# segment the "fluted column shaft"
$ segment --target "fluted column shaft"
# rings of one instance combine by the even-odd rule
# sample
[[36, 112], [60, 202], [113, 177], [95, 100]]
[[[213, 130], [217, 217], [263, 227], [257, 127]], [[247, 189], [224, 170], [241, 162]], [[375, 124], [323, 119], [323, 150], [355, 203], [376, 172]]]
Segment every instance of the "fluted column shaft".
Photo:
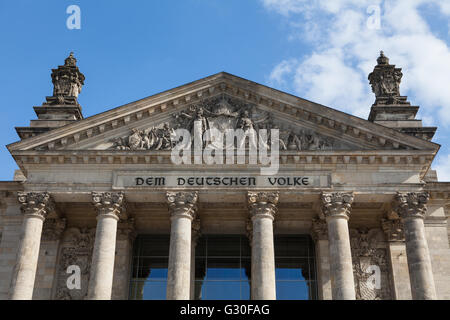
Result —
[[92, 193], [93, 203], [97, 211], [97, 224], [90, 276], [88, 292], [88, 300], [111, 300], [112, 291], [117, 230], [117, 224], [123, 209], [124, 193]]
[[44, 220], [50, 212], [54, 210], [54, 204], [49, 193], [19, 193], [18, 200], [22, 205], [21, 210], [24, 215], [24, 219], [22, 229], [22, 235], [11, 285], [11, 289], [10, 300], [32, 300], [39, 253], [42, 232]]
[[191, 276], [191, 264], [192, 222], [196, 215], [197, 209], [197, 202], [198, 196], [197, 192], [167, 192], [167, 199], [171, 221], [171, 228], [168, 271], [167, 290], [167, 300], [189, 300], [190, 296]]
[[349, 193], [325, 193], [321, 195], [322, 203], [322, 210], [326, 218], [328, 232], [330, 263], [330, 270], [332, 290], [332, 296], [333, 300], [356, 300], [354, 281], [352, 260], [348, 225], [348, 221], [353, 200], [353, 194]]
[[248, 202], [253, 231], [252, 232], [251, 285], [251, 292], [252, 300], [276, 300], [275, 268], [273, 224], [275, 216], [277, 211], [278, 193], [262, 192], [258, 193], [254, 192], [248, 192]]
[[427, 207], [426, 207], [429, 197], [428, 193], [398, 193], [395, 198], [393, 206], [398, 215], [400, 216], [404, 226], [405, 239], [408, 267], [410, 276], [411, 290], [413, 300], [433, 300], [437, 299], [431, 262], [428, 246], [425, 234], [424, 220], [426, 213]]

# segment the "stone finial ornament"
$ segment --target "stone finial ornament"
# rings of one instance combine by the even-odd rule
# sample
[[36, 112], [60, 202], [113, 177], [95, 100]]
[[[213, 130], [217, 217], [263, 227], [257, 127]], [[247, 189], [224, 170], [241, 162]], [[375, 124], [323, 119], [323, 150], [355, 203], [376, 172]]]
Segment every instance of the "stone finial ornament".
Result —
[[321, 193], [322, 207], [322, 211], [325, 217], [336, 217], [340, 216], [348, 219], [350, 214], [352, 205], [354, 200], [354, 193], [349, 193], [336, 192], [332, 193]]
[[268, 215], [274, 218], [277, 211], [277, 206], [279, 198], [279, 192], [248, 192], [247, 198], [248, 202], [249, 212], [250, 210], [250, 216], [261, 215]]
[[23, 214], [27, 215], [31, 215], [40, 217], [44, 219], [52, 212], [55, 210], [55, 204], [51, 196], [48, 192], [37, 193], [33, 192], [19, 192], [18, 195], [18, 201], [21, 205], [21, 210]]
[[82, 89], [83, 84], [84, 86], [85, 76], [80, 71], [76, 64], [77, 61], [72, 51], [67, 59], [66, 57], [64, 66], [60, 66], [56, 69], [52, 69], [52, 82], [54, 86], [53, 92], [53, 96], [47, 98], [47, 105], [78, 105], [77, 99]]
[[197, 211], [198, 192], [167, 192], [166, 194], [167, 202], [169, 207], [169, 211], [171, 216], [172, 217], [180, 215], [186, 216], [186, 215], [192, 219], [195, 219]]
[[410, 193], [402, 193], [398, 192], [394, 198], [393, 205], [393, 209], [402, 219], [411, 218], [419, 218], [424, 219], [426, 214], [427, 208], [427, 203], [430, 197], [428, 192], [420, 192], [416, 193], [412, 192]]
[[389, 64], [389, 59], [384, 54], [382, 50], [379, 55], [381, 56], [377, 59], [378, 65], [374, 67], [374, 71], [370, 73], [368, 78], [372, 87], [372, 90], [375, 94], [376, 98], [375, 105], [393, 105], [401, 103], [400, 94], [400, 85], [403, 75], [401, 71], [402, 69]]
[[96, 192], [92, 192], [92, 202], [96, 209], [99, 215], [113, 215], [119, 218], [122, 214], [124, 210], [124, 192], [113, 193], [109, 192], [100, 193]]

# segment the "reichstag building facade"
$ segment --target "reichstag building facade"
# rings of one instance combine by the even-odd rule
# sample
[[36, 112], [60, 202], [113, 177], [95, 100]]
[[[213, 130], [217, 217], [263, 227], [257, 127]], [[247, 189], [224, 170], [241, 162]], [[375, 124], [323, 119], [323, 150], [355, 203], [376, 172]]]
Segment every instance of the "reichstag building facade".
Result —
[[[403, 74], [382, 52], [369, 78], [375, 97], [368, 121], [226, 73], [220, 73], [87, 118], [83, 117], [78, 98], [85, 81], [73, 53], [51, 73], [54, 90], [42, 105], [34, 107], [37, 116], [28, 127], [15, 127], [20, 140], [6, 146], [19, 167], [12, 181], [0, 182], [0, 299], [27, 300], [97, 300], [120, 299], [145, 300], [208, 300], [212, 299], [255, 300], [291, 299], [296, 300], [354, 300], [450, 299], [450, 254], [447, 218], [450, 206], [450, 182], [440, 182], [431, 166], [440, 146], [432, 141], [437, 127], [424, 127], [416, 116], [419, 109], [401, 95], [399, 87]], [[238, 155], [230, 163], [217, 147], [208, 158], [190, 150], [192, 144], [206, 151], [211, 144], [220, 142], [210, 132], [224, 133], [237, 129], [245, 133], [244, 138], [228, 141], [227, 150], [245, 150], [243, 158]], [[260, 158], [250, 159], [252, 147], [270, 142], [269, 163]], [[262, 170], [275, 164], [277, 171], [266, 175]], [[177, 136], [180, 130], [189, 134], [189, 138]]]

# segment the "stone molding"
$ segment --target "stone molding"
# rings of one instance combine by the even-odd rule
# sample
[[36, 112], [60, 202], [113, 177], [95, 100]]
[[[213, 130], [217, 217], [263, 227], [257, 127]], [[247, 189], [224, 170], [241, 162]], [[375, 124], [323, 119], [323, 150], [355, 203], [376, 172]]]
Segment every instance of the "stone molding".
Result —
[[49, 193], [47, 192], [38, 193], [34, 192], [18, 192], [18, 201], [21, 205], [21, 212], [25, 215], [38, 217], [44, 219], [51, 213], [55, 211], [55, 204], [53, 199]]
[[124, 209], [124, 193], [122, 192], [115, 193], [107, 192], [100, 193], [96, 192], [92, 192], [92, 202], [95, 207], [97, 211], [98, 216], [107, 215], [112, 215], [118, 219], [120, 218], [123, 213]]
[[327, 224], [325, 220], [318, 218], [312, 219], [312, 223], [311, 234], [314, 241], [323, 240], [328, 240], [328, 231]]
[[352, 204], [354, 200], [354, 193], [341, 193], [343, 192], [325, 193], [323, 192], [321, 195], [322, 206], [321, 208], [323, 213], [326, 218], [333, 217], [342, 217], [348, 219], [350, 215]]
[[263, 216], [270, 217], [273, 221], [277, 212], [277, 206], [279, 198], [279, 192], [253, 192], [249, 191], [247, 195], [248, 205], [250, 216], [252, 219], [258, 216]]
[[42, 237], [42, 241], [56, 241], [61, 239], [61, 235], [62, 235], [66, 227], [66, 220], [65, 218], [59, 219], [61, 218], [58, 218], [54, 219], [46, 219], [43, 226]]
[[167, 202], [169, 209], [169, 211], [171, 218], [178, 216], [184, 216], [189, 218], [193, 221], [196, 217], [196, 214], [198, 209], [197, 205], [198, 199], [198, 192], [167, 192], [166, 195]]
[[393, 209], [402, 219], [413, 218], [419, 218], [424, 219], [427, 211], [427, 204], [430, 197], [428, 192], [418, 192], [402, 193], [398, 192], [394, 198], [393, 205]]
[[404, 228], [402, 221], [399, 219], [389, 220], [391, 219], [382, 219], [381, 224], [382, 224], [382, 228], [386, 236], [387, 240], [387, 241], [391, 242], [398, 241], [405, 241]]

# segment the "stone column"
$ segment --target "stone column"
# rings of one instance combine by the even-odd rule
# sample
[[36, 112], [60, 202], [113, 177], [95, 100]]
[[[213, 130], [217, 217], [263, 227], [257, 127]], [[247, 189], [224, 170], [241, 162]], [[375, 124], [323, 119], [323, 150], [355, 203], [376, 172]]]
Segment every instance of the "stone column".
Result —
[[192, 221], [196, 218], [198, 196], [197, 192], [167, 192], [167, 199], [171, 221], [171, 228], [168, 271], [167, 290], [167, 300], [189, 300], [190, 296], [191, 278], [191, 251]]
[[319, 299], [324, 300], [332, 300], [332, 293], [330, 275], [329, 248], [328, 234], [327, 225], [326, 221], [319, 218], [313, 220], [312, 225], [312, 236], [315, 243], [315, 249], [317, 265], [318, 279], [318, 295]]
[[395, 219], [391, 220], [387, 219], [382, 219], [382, 228], [386, 236], [388, 247], [388, 251], [390, 268], [390, 279], [392, 284], [391, 286], [393, 293], [393, 298], [396, 300], [411, 300], [411, 291], [409, 273], [407, 261], [403, 224], [400, 219]]
[[425, 192], [420, 193], [397, 193], [394, 200], [393, 207], [394, 211], [399, 215], [403, 223], [404, 227], [408, 267], [410, 276], [411, 290], [413, 300], [433, 300], [437, 299], [431, 263], [427, 241], [425, 235], [424, 220], [427, 209], [426, 205], [429, 199], [429, 194]]
[[97, 224], [90, 275], [88, 291], [88, 300], [111, 300], [115, 255], [117, 228], [117, 224], [123, 211], [124, 199], [124, 194], [120, 192], [118, 193], [100, 193], [92, 192], [93, 203], [97, 211]]
[[275, 192], [248, 192], [248, 205], [253, 229], [251, 238], [252, 246], [251, 269], [251, 296], [252, 300], [276, 300], [275, 270], [274, 241], [273, 226], [275, 215], [277, 211], [277, 206], [279, 194]]
[[328, 231], [330, 263], [330, 269], [332, 292], [332, 296], [333, 300], [356, 300], [353, 270], [348, 223], [351, 208], [354, 198], [353, 193], [322, 193], [321, 197], [322, 203], [322, 211], [326, 219]]
[[54, 211], [54, 203], [49, 193], [31, 193], [18, 193], [18, 200], [21, 205], [21, 210], [24, 215], [24, 219], [22, 227], [22, 232], [21, 241], [18, 252], [12, 280], [10, 300], [31, 300], [33, 295], [41, 238], [43, 226], [43, 222], [50, 212]]

